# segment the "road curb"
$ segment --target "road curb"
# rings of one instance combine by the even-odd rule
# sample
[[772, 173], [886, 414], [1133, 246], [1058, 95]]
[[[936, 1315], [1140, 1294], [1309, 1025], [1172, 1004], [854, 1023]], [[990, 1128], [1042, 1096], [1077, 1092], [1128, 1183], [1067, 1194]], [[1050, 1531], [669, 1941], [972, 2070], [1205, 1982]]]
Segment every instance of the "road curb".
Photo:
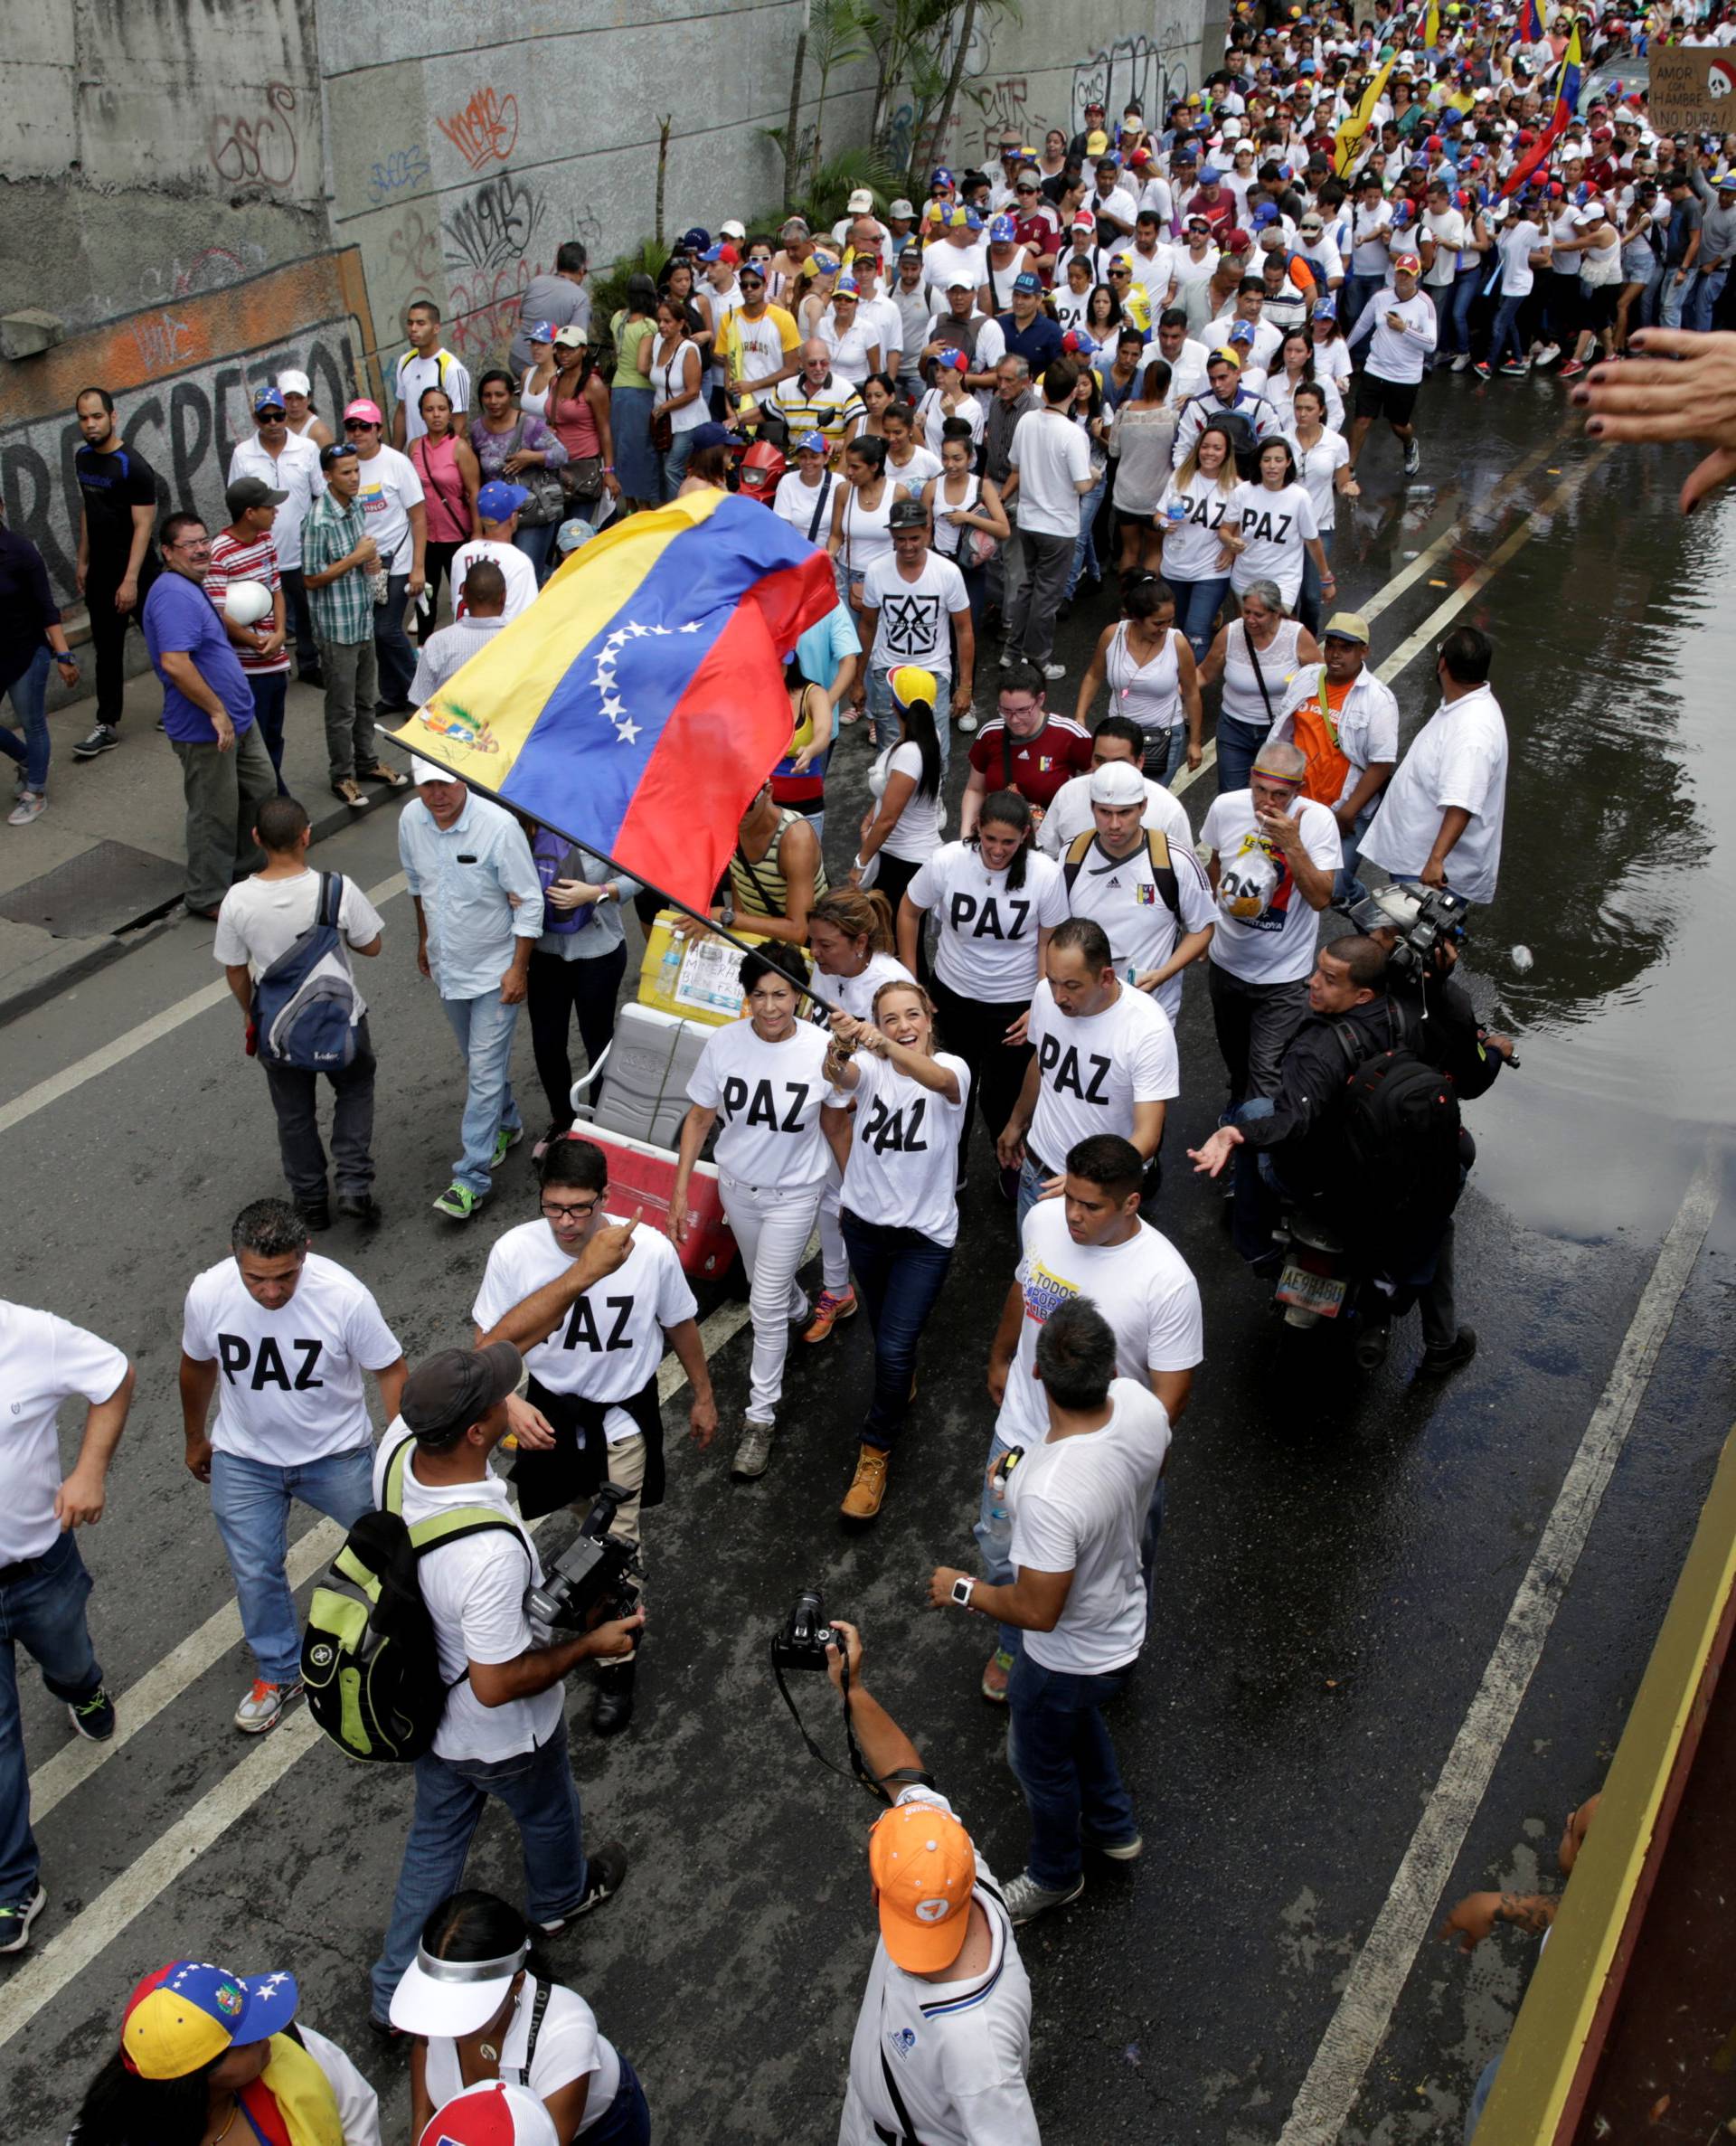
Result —
[[[29, 980], [12, 989], [0, 982], [0, 1028], [35, 1010], [68, 988], [88, 980], [133, 952], [157, 941], [184, 917], [179, 896], [127, 920], [53, 974]], [[359, 811], [340, 804], [320, 816], [310, 816], [313, 840], [316, 844], [414, 794], [412, 789], [373, 792], [364, 808]]]

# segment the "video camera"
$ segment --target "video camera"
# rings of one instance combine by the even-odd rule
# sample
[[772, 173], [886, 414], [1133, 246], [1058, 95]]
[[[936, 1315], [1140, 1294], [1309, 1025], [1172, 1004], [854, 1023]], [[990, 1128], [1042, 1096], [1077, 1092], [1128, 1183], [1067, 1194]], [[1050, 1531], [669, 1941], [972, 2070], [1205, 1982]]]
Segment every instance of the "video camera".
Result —
[[775, 1670], [828, 1670], [826, 1647], [835, 1644], [841, 1654], [846, 1654], [844, 1640], [826, 1619], [823, 1597], [818, 1589], [801, 1592], [782, 1626], [772, 1635], [771, 1659]]
[[542, 1584], [528, 1588], [524, 1604], [527, 1616], [547, 1627], [582, 1631], [600, 1623], [631, 1615], [638, 1606], [626, 1583], [638, 1569], [637, 1551], [609, 1535], [618, 1508], [630, 1494], [620, 1485], [605, 1481], [576, 1536], [545, 1574]]
[[1351, 907], [1350, 921], [1362, 932], [1391, 929], [1398, 933], [1398, 942], [1388, 958], [1391, 969], [1400, 976], [1421, 976], [1435, 969], [1437, 949], [1444, 943], [1457, 944], [1465, 937], [1465, 915], [1470, 905], [1463, 896], [1413, 882], [1392, 882]]

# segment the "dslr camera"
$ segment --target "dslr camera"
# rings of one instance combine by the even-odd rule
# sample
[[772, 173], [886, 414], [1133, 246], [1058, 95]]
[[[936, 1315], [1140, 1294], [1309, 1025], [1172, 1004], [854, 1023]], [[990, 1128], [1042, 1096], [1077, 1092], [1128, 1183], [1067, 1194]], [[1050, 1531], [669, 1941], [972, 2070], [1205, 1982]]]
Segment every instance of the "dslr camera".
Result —
[[639, 1569], [637, 1551], [609, 1535], [618, 1508], [628, 1494], [621, 1486], [606, 1481], [599, 1488], [593, 1506], [572, 1542], [546, 1573], [542, 1584], [528, 1588], [524, 1604], [527, 1616], [551, 1628], [580, 1631], [633, 1613], [637, 1605], [626, 1583]]
[[772, 1663], [776, 1670], [828, 1670], [826, 1646], [835, 1645], [844, 1654], [846, 1642], [826, 1620], [822, 1594], [817, 1589], [801, 1592], [784, 1622], [774, 1634], [771, 1645]]
[[1349, 912], [1351, 922], [1363, 932], [1383, 928], [1398, 932], [1398, 942], [1389, 958], [1390, 968], [1399, 975], [1422, 975], [1435, 970], [1437, 949], [1444, 943], [1457, 944], [1465, 936], [1467, 903], [1461, 895], [1413, 882], [1394, 882], [1352, 906]]

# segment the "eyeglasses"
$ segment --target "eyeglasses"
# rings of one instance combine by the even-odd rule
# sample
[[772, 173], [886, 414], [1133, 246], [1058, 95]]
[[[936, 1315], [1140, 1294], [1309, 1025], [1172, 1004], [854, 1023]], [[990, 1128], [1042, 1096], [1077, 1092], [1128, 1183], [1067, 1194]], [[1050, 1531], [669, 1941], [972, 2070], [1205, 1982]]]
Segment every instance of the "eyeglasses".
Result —
[[582, 1205], [564, 1205], [544, 1201], [540, 1204], [540, 1213], [544, 1218], [553, 1221], [587, 1219], [596, 1212], [600, 1203], [600, 1196]]
[[190, 538], [178, 539], [166, 548], [173, 550], [181, 550], [190, 553], [209, 552], [212, 548], [212, 542], [207, 536], [195, 539]]

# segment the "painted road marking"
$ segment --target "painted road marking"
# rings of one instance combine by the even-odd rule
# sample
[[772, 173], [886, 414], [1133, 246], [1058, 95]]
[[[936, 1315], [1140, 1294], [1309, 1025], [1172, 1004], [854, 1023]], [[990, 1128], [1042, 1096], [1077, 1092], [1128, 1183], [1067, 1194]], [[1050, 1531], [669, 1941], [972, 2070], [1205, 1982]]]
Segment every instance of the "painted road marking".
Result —
[[[0, 1109], [0, 1134], [5, 1132], [172, 1034], [203, 1013], [231, 998], [226, 980], [201, 988], [25, 1092]], [[365, 892], [376, 909], [406, 891], [406, 879], [401, 872]]]
[[1434, 1916], [1543, 1651], [1718, 1205], [1719, 1164], [1710, 1151], [1697, 1168], [1656, 1262], [1604, 1389], [1572, 1461], [1474, 1698], [1284, 2127], [1278, 2146], [1328, 2146], [1339, 2137]]

